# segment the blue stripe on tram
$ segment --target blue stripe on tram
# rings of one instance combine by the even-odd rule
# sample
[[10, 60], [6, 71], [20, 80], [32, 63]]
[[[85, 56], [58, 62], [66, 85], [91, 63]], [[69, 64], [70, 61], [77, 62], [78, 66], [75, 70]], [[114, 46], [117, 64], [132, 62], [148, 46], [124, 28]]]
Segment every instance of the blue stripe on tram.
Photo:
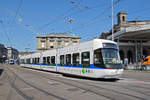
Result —
[[[97, 69], [106, 69], [104, 68], [94, 66], [94, 64], [90, 64], [90, 66], [84, 66], [86, 67], [81, 66], [81, 64], [78, 66], [72, 66], [72, 64], [69, 66], [64, 65], [62, 66], [59, 64], [57, 64], [58, 68], [59, 67], [65, 67], [78, 68], [84, 68]], [[46, 64], [37, 64], [25, 63], [21, 63], [24, 64], [36, 65], [49, 66], [56, 66], [56, 65], [56, 64], [52, 65]]]

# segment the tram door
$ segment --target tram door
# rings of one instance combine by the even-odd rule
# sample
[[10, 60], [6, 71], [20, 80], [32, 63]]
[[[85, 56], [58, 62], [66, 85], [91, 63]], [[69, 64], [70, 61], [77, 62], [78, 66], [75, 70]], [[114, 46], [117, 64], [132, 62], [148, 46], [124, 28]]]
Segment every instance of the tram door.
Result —
[[90, 52], [82, 52], [81, 55], [81, 64], [83, 68], [82, 69], [82, 74], [85, 74], [86, 73], [86, 69], [90, 66]]

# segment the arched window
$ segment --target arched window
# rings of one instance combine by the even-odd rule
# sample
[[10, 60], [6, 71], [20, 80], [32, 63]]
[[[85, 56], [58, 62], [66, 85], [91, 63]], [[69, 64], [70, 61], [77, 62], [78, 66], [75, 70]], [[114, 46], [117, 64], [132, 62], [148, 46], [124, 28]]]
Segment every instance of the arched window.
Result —
[[128, 63], [132, 63], [133, 61], [132, 51], [129, 50], [127, 53]]
[[125, 21], [125, 16], [122, 16], [122, 21], [126, 22]]

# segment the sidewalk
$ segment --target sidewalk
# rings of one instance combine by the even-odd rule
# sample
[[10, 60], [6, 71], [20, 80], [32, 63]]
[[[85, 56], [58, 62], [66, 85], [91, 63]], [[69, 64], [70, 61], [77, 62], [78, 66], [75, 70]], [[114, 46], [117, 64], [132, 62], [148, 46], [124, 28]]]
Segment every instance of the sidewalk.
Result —
[[144, 72], [150, 72], [150, 66], [146, 66], [146, 69], [142, 70], [141, 66], [140, 65], [130, 64], [126, 67], [124, 67], [126, 71], [131, 71]]

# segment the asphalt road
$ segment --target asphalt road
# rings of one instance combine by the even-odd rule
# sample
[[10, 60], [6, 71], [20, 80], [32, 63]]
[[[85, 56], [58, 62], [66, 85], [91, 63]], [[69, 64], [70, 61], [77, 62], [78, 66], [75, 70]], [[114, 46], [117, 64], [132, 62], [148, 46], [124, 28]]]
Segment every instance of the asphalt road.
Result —
[[36, 70], [33, 69], [23, 68], [19, 66], [13, 65], [0, 65], [0, 100], [150, 100], [150, 72], [142, 71], [125, 71], [120, 80], [114, 81], [115, 80], [91, 79], [80, 78], [74, 77], [64, 76], [60, 74]]

